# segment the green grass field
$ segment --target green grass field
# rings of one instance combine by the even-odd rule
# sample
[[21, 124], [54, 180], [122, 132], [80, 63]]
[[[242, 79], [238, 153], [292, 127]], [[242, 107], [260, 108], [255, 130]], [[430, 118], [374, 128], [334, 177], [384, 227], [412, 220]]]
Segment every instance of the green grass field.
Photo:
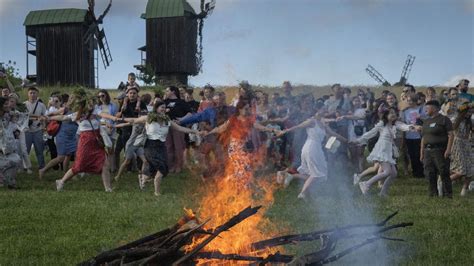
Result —
[[[42, 182], [33, 175], [21, 174], [17, 180], [22, 190], [12, 191], [0, 188], [0, 265], [69, 265], [77, 263], [94, 255], [101, 251], [109, 249], [173, 225], [183, 213], [183, 207], [196, 208], [201, 196], [198, 188], [206, 185], [186, 173], [168, 176], [163, 183], [162, 196], [158, 198], [154, 197], [150, 185], [144, 193], [137, 189], [136, 175], [129, 173], [114, 185], [114, 193], [105, 193], [99, 176], [89, 176], [67, 183], [63, 192], [55, 192], [54, 180], [62, 174], [58, 171], [48, 172]], [[401, 211], [391, 223], [413, 221], [416, 225], [395, 232], [389, 235], [406, 239], [405, 243], [386, 243], [388, 253], [380, 253], [379, 244], [366, 247], [338, 261], [339, 266], [350, 264], [361, 254], [374, 258], [372, 265], [388, 264], [431, 265], [472, 265], [474, 258], [474, 192], [463, 198], [459, 198], [460, 185], [456, 184], [454, 188], [456, 193], [454, 199], [428, 198], [426, 181], [399, 176], [390, 191], [390, 198], [380, 199], [373, 188], [372, 196], [362, 197], [358, 189], [351, 186], [353, 212], [352, 220], [358, 222], [369, 222], [363, 213], [372, 208], [376, 220], [381, 220], [394, 211]], [[335, 191], [334, 183], [330, 182], [315, 189], [312, 204], [296, 198], [301, 183], [295, 182], [287, 189], [275, 190], [275, 201], [265, 215], [282, 231], [297, 233], [347, 224], [345, 219], [321, 220], [319, 214], [323, 213], [332, 217], [337, 217], [345, 204]], [[302, 253], [311, 249], [311, 245], [304, 245], [303, 249], [292, 247], [287, 248], [287, 253]]]

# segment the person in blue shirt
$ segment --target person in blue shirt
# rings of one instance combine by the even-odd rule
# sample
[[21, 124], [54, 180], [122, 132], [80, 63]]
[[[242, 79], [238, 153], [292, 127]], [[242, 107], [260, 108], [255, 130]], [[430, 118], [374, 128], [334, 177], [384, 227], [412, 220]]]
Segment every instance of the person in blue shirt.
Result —
[[[199, 122], [202, 130], [209, 131], [227, 121], [230, 116], [235, 113], [235, 107], [226, 105], [226, 96], [224, 92], [220, 92], [212, 97], [213, 106], [209, 107], [198, 113], [188, 115], [179, 120], [178, 124], [182, 126], [191, 125]], [[218, 176], [224, 170], [225, 160], [225, 154], [222, 146], [215, 135], [207, 135], [202, 141], [199, 147], [199, 151], [207, 160], [208, 163], [214, 161], [214, 163], [208, 164], [208, 168], [203, 171], [202, 176], [203, 179], [213, 176], [213, 175]], [[211, 160], [211, 151], [215, 156], [216, 160]]]
[[227, 120], [235, 111], [235, 107], [226, 105], [226, 97], [224, 92], [221, 92], [212, 97], [214, 105], [213, 107], [209, 107], [200, 112], [186, 116], [179, 120], [179, 124], [183, 126], [190, 125], [196, 123], [205, 122], [209, 123], [211, 128], [215, 128]]

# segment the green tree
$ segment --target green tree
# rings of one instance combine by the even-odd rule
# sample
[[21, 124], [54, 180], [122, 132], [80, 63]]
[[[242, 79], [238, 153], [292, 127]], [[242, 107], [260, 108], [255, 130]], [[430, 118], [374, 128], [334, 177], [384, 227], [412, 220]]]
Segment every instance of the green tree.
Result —
[[138, 76], [138, 80], [142, 81], [145, 84], [143, 85], [150, 86], [156, 84], [156, 79], [155, 70], [150, 64], [146, 64], [144, 68]]
[[0, 62], [0, 72], [2, 72], [2, 74], [0, 74], [0, 87], [6, 87], [8, 86], [7, 81], [8, 79], [11, 83], [15, 87], [19, 86], [22, 82], [22, 78], [19, 73], [19, 69], [16, 66], [16, 62], [10, 60], [6, 63], [2, 62]]

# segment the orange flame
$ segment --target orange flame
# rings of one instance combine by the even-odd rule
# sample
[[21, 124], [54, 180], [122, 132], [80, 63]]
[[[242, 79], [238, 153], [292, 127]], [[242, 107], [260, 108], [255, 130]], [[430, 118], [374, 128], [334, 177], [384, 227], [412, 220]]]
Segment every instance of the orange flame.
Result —
[[[207, 229], [215, 228], [223, 224], [242, 210], [249, 206], [263, 205], [263, 208], [254, 215], [246, 219], [229, 230], [222, 233], [205, 247], [203, 251], [219, 251], [224, 254], [234, 254], [258, 256], [264, 257], [274, 253], [279, 249], [272, 249], [256, 251], [250, 248], [251, 243], [266, 239], [275, 234], [267, 231], [274, 229], [272, 225], [268, 219], [264, 217], [265, 210], [273, 203], [273, 193], [276, 187], [271, 181], [264, 178], [254, 179], [253, 172], [254, 167], [257, 163], [262, 162], [263, 153], [259, 152], [253, 153], [247, 153], [243, 151], [243, 141], [230, 137], [229, 145], [229, 156], [225, 168], [225, 176], [216, 178], [212, 184], [205, 184], [205, 194], [200, 204], [198, 211], [200, 219], [203, 220], [210, 218], [209, 222], [206, 226]], [[202, 238], [194, 238], [193, 243], [184, 248], [187, 253], [201, 242]], [[241, 131], [250, 129], [249, 128], [234, 126], [229, 130]], [[204, 264], [212, 262], [212, 260], [199, 260], [197, 264]], [[242, 135], [241, 132], [236, 135]]]

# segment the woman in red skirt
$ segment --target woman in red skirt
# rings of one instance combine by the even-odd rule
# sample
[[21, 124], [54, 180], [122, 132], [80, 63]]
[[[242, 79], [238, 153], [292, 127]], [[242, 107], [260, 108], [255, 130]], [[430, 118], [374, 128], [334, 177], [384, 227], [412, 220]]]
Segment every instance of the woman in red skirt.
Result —
[[65, 183], [79, 173], [101, 174], [104, 187], [106, 192], [112, 192], [108, 160], [106, 160], [106, 153], [100, 133], [100, 117], [115, 120], [118, 118], [102, 113], [100, 113], [96, 107], [97, 98], [89, 96], [84, 90], [77, 90], [71, 99], [71, 106], [74, 113], [67, 115], [61, 115], [50, 117], [49, 120], [66, 121], [68, 120], [77, 122], [79, 126], [78, 131], [80, 135], [74, 163], [71, 169], [66, 172], [62, 179], [56, 180], [56, 185], [57, 191], [61, 191]]

